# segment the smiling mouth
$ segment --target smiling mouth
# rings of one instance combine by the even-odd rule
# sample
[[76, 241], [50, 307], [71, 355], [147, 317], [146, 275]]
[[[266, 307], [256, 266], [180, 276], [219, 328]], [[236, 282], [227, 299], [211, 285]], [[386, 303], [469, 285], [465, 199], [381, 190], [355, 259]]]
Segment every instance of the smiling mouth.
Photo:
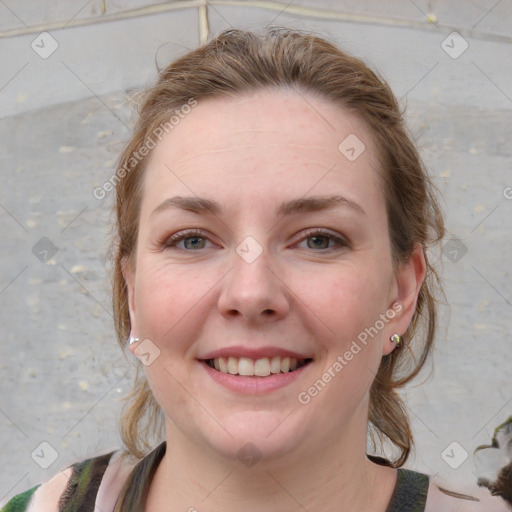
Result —
[[291, 357], [285, 357], [275, 356], [256, 359], [244, 357], [220, 357], [213, 359], [202, 360], [202, 362], [214, 369], [222, 373], [241, 376], [266, 377], [273, 374], [288, 373], [295, 371], [303, 367], [312, 362], [312, 358], [303, 359], [299, 359]]

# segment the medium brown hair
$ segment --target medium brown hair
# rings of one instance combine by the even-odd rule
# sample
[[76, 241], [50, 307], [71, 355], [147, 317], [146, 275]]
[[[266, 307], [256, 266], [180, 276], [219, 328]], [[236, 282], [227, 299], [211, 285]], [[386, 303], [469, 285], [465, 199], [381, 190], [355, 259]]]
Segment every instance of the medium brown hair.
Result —
[[[388, 84], [359, 59], [349, 55], [324, 39], [307, 33], [281, 28], [271, 28], [259, 33], [231, 29], [223, 32], [205, 45], [181, 57], [160, 72], [158, 81], [146, 94], [133, 135], [121, 156], [118, 167], [120, 179], [116, 187], [116, 236], [114, 250], [113, 303], [116, 329], [120, 345], [124, 348], [130, 329], [127, 288], [122, 272], [122, 265], [133, 258], [137, 241], [145, 158], [140, 158], [139, 149], [158, 128], [190, 101], [256, 91], [265, 88], [288, 88], [322, 97], [356, 115], [366, 123], [376, 142], [379, 154], [393, 259], [396, 269], [401, 262], [407, 261], [417, 243], [426, 248], [442, 239], [444, 232], [443, 219], [430, 181], [417, 150], [404, 125], [403, 113]], [[375, 434], [382, 440], [390, 440], [400, 453], [392, 463], [397, 468], [406, 461], [413, 443], [407, 412], [397, 390], [416, 376], [423, 366], [432, 347], [436, 323], [436, 304], [434, 288], [438, 283], [436, 272], [427, 258], [426, 278], [421, 287], [413, 319], [404, 337], [404, 346], [383, 358], [370, 391], [369, 421], [370, 435], [375, 444]], [[121, 436], [128, 452], [140, 459], [151, 447], [149, 436], [161, 427], [162, 413], [153, 396], [143, 372], [137, 369], [134, 387], [121, 419]]]

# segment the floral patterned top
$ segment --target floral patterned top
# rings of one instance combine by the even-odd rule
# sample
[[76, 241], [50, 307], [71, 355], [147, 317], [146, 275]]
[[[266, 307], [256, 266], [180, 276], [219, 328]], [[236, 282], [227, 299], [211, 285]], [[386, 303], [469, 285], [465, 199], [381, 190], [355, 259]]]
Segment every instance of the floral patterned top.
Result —
[[[143, 512], [151, 481], [158, 465], [165, 453], [167, 443], [163, 442], [136, 465], [129, 465], [119, 457], [120, 452], [113, 452], [85, 460], [71, 466], [48, 482], [36, 486], [14, 497], [2, 508], [1, 512], [43, 512], [58, 510], [58, 512], [94, 512], [100, 510], [104, 512]], [[398, 474], [396, 485], [386, 512], [424, 512], [429, 485], [429, 477], [422, 473], [400, 468]], [[375, 458], [376, 463], [382, 463], [382, 459]]]

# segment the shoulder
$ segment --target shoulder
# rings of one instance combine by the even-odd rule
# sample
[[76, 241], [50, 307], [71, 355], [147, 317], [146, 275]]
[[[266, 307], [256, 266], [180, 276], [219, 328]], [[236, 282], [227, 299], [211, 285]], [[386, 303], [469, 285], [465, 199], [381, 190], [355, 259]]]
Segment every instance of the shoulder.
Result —
[[42, 484], [35, 486], [24, 492], [13, 497], [1, 510], [1, 512], [58, 512], [58, 504], [60, 497], [65, 490], [73, 472], [72, 466], [54, 476], [52, 479]]
[[112, 510], [118, 495], [126, 479], [133, 468], [133, 464], [121, 456], [120, 452], [111, 452], [104, 455], [87, 459], [77, 463], [60, 472], [48, 481], [34, 487], [14, 497], [1, 508], [0, 512], [60, 512], [66, 510], [81, 510], [82, 512], [100, 510]]
[[470, 489], [454, 489], [450, 486], [438, 481], [431, 480], [429, 484], [425, 512], [510, 512], [512, 509], [508, 507], [504, 500], [496, 496], [492, 496], [488, 490], [480, 487], [473, 487]]

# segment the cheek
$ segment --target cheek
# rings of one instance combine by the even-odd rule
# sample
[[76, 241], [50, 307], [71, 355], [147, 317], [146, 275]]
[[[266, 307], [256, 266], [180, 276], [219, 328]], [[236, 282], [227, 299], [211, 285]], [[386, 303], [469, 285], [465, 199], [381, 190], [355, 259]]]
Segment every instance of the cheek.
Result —
[[366, 267], [361, 269], [354, 266], [348, 266], [323, 279], [323, 286], [313, 286], [308, 290], [302, 291], [314, 310], [318, 312], [320, 318], [324, 318], [334, 337], [338, 339], [353, 339], [363, 330], [373, 325], [380, 315], [386, 311], [387, 305], [387, 287], [382, 275], [370, 272]]
[[200, 323], [191, 320], [201, 313], [201, 309], [208, 299], [207, 289], [212, 287], [215, 281], [211, 278], [206, 280], [198, 275], [180, 267], [180, 272], [176, 271], [178, 267], [149, 261], [141, 261], [135, 287], [135, 301], [137, 321], [141, 335], [152, 340], [162, 349], [176, 351], [186, 349], [187, 343], [196, 334], [195, 329], [199, 329]]
[[194, 341], [200, 337], [201, 322], [199, 318], [206, 303], [207, 297], [205, 288], [208, 284], [204, 279], [180, 267], [180, 271], [174, 266], [152, 260], [140, 258], [137, 272], [135, 300], [137, 321], [141, 338], [148, 339], [157, 346], [158, 357], [144, 368], [151, 388], [156, 400], [165, 411], [180, 411], [179, 421], [185, 421], [190, 414], [190, 394], [195, 395], [199, 394], [192, 380], [187, 380], [188, 365], [186, 361]]
[[[312, 391], [322, 397], [317, 404], [322, 404], [326, 414], [338, 414], [342, 416], [366, 403], [365, 398], [378, 370], [382, 355], [382, 331], [376, 332], [372, 330], [380, 317], [385, 311], [385, 307], [378, 307], [385, 302], [382, 288], [376, 287], [375, 282], [353, 273], [342, 280], [332, 282], [324, 294], [318, 294], [310, 300], [315, 303], [320, 316], [329, 327], [330, 335], [322, 340], [325, 351], [325, 357], [319, 366], [318, 373], [311, 382]], [[332, 422], [332, 417], [323, 419]]]
[[381, 361], [383, 328], [381, 318], [386, 313], [388, 296], [384, 273], [378, 274], [347, 267], [331, 279], [324, 282], [323, 292], [318, 288], [314, 288], [315, 292], [308, 297], [312, 306], [329, 329], [329, 336], [323, 339], [325, 358], [321, 366], [322, 375], [318, 375], [322, 381], [328, 380], [332, 392], [331, 399], [335, 402], [342, 396], [349, 400], [362, 398], [373, 380]]

